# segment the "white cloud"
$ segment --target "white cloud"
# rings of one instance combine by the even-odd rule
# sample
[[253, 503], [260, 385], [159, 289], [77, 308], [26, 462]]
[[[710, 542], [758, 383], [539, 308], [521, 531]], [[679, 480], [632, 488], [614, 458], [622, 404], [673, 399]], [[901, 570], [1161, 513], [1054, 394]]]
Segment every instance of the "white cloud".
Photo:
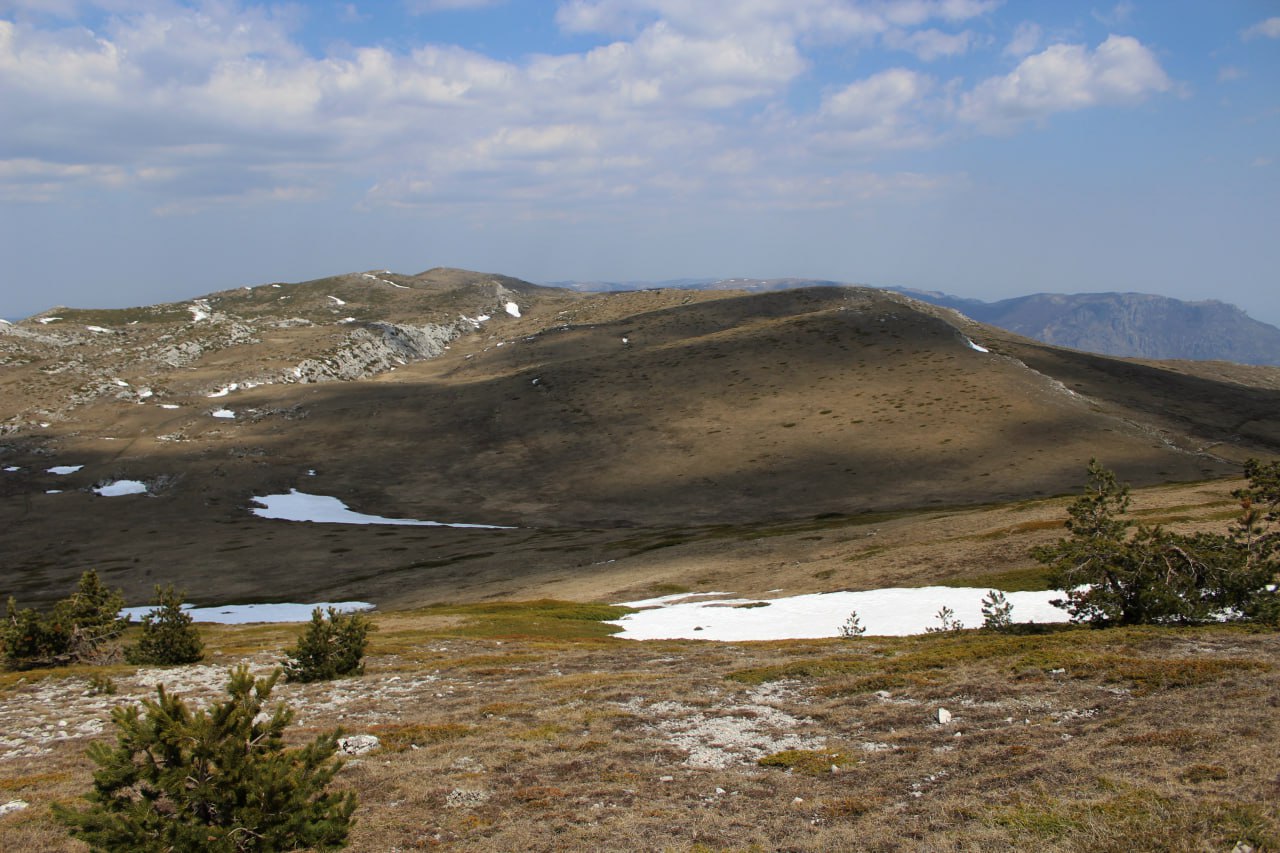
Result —
[[1220, 68], [1217, 74], [1217, 81], [1221, 83], [1242, 79], [1247, 76], [1247, 72], [1239, 67], [1231, 66], [1225, 66]]
[[967, 30], [957, 33], [948, 33], [935, 29], [926, 29], [907, 32], [900, 30], [892, 30], [885, 34], [883, 41], [888, 47], [913, 53], [922, 61], [929, 62], [942, 58], [963, 55], [976, 43], [974, 33]]
[[1128, 23], [1135, 10], [1134, 4], [1128, 0], [1123, 0], [1110, 9], [1103, 11], [1095, 10], [1091, 12], [1093, 18], [1107, 27], [1115, 28]]
[[1241, 35], [1244, 40], [1250, 40], [1257, 37], [1274, 38], [1280, 38], [1280, 17], [1271, 17], [1256, 24], [1242, 31]]
[[787, 36], [802, 35], [820, 38], [849, 38], [879, 34], [895, 27], [915, 27], [933, 20], [959, 22], [985, 14], [998, 7], [1001, 0], [870, 0], [866, 3], [847, 0], [701, 0], [695, 4], [684, 0], [566, 0], [557, 10], [557, 21], [564, 30], [632, 36], [659, 19], [682, 31], [709, 34], [735, 33], [766, 28]]
[[575, 0], [560, 5], [559, 22], [565, 28], [615, 35], [589, 50], [503, 61], [450, 45], [428, 44], [406, 51], [384, 46], [346, 47], [319, 57], [301, 48], [291, 15], [222, 1], [190, 10], [157, 0], [144, 11], [114, 16], [100, 33], [81, 28], [53, 29], [0, 21], [0, 114], [12, 119], [0, 141], [0, 161], [26, 164], [26, 173], [0, 173], [0, 192], [39, 201], [87, 186], [128, 188], [154, 199], [153, 207], [174, 214], [216, 205], [316, 199], [347, 185], [369, 187], [364, 204], [471, 207], [496, 202], [527, 211], [628, 202], [776, 203], [813, 207], [873, 196], [942, 192], [947, 183], [905, 173], [873, 181], [870, 161], [882, 152], [934, 146], [958, 117], [985, 127], [1016, 123], [1063, 109], [1134, 99], [1169, 83], [1147, 50], [1131, 39], [1111, 38], [1095, 51], [1063, 45], [1027, 58], [1010, 77], [986, 81], [952, 108], [959, 81], [943, 83], [914, 70], [893, 68], [827, 89], [817, 106], [796, 113], [787, 98], [812, 68], [805, 51], [821, 40], [863, 49], [880, 36], [927, 60], [974, 49], [979, 36], [928, 27], [931, 21], [952, 26], [996, 8], [984, 0], [706, 0]]
[[1034, 22], [1024, 21], [1019, 24], [1009, 42], [1004, 49], [1003, 54], [1019, 58], [1034, 52], [1040, 45], [1043, 35], [1041, 27]]
[[1152, 52], [1133, 37], [1111, 35], [1092, 52], [1082, 45], [1054, 45], [1025, 59], [1008, 75], [987, 79], [962, 97], [956, 114], [961, 120], [994, 131], [1013, 129], [1024, 122], [1043, 119], [1055, 113], [1105, 105], [1117, 105], [1139, 102], [1152, 93], [1168, 91], [1174, 87]]

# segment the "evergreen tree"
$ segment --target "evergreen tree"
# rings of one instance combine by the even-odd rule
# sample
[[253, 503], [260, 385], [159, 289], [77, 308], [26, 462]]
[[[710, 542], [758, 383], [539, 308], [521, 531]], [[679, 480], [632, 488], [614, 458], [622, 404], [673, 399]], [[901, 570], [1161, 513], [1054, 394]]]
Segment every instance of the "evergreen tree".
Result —
[[199, 661], [202, 657], [203, 644], [191, 616], [181, 609], [184, 593], [175, 591], [172, 585], [165, 587], [157, 585], [155, 589], [155, 608], [143, 617], [141, 626], [142, 632], [136, 644], [126, 649], [126, 661], [136, 664], [155, 664], [162, 665], [191, 663]]
[[0, 644], [7, 667], [19, 669], [70, 664], [74, 662], [92, 662], [102, 655], [105, 644], [120, 635], [128, 621], [118, 616], [125, 600], [119, 591], [112, 591], [103, 585], [96, 571], [90, 570], [82, 574], [77, 589], [71, 596], [56, 603], [49, 613], [41, 613], [29, 608], [19, 610], [12, 596], [8, 601], [6, 617], [0, 628]]
[[865, 634], [866, 628], [861, 623], [860, 618], [856, 611], [851, 611], [847, 620], [839, 628], [840, 636], [847, 639], [855, 639], [860, 637]]
[[1227, 535], [1202, 532], [1191, 535], [1175, 534], [1158, 527], [1138, 525], [1123, 516], [1129, 505], [1128, 487], [1118, 484], [1114, 475], [1094, 461], [1089, 466], [1090, 481], [1085, 493], [1069, 507], [1066, 525], [1070, 535], [1054, 544], [1033, 549], [1033, 557], [1050, 567], [1050, 585], [1065, 592], [1067, 598], [1053, 603], [1068, 609], [1073, 620], [1099, 624], [1188, 623], [1209, 620], [1221, 613], [1263, 611], [1276, 594], [1265, 589], [1275, 571], [1275, 537], [1266, 530], [1266, 513], [1253, 507], [1252, 496], [1280, 498], [1280, 489], [1270, 493], [1265, 476], [1269, 470], [1252, 462], [1246, 469], [1255, 485], [1241, 491], [1243, 516]]
[[95, 851], [208, 851], [215, 853], [309, 849], [330, 850], [345, 846], [356, 801], [354, 793], [337, 794], [325, 790], [342, 764], [334, 759], [339, 731], [323, 734], [302, 748], [284, 749], [284, 732], [293, 719], [293, 710], [278, 704], [268, 716], [261, 711], [281, 672], [255, 681], [243, 665], [230, 674], [227, 700], [194, 714], [182, 700], [159, 686], [157, 699], [144, 700], [142, 712], [135, 704], [116, 707], [111, 715], [118, 732], [118, 743], [95, 742], [87, 752], [97, 766], [88, 806], [80, 810], [55, 802], [54, 816]]
[[998, 590], [990, 590], [981, 603], [981, 611], [984, 618], [983, 628], [998, 631], [1007, 631], [1012, 625], [1012, 613], [1013, 605], [1008, 602], [1004, 594]]
[[311, 621], [292, 648], [285, 651], [289, 658], [283, 663], [287, 679], [291, 681], [310, 682], [363, 673], [363, 659], [367, 644], [367, 634], [374, 629], [369, 619], [361, 613], [341, 613], [332, 607], [328, 608], [327, 618], [318, 607], [313, 610]]

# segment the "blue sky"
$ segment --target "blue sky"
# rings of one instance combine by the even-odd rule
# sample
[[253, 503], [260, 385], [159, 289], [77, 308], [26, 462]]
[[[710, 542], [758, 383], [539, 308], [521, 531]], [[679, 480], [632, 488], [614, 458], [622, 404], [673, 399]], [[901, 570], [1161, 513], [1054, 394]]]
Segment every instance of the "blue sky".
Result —
[[57, 305], [113, 307], [186, 298], [212, 290], [375, 268], [411, 273], [442, 264], [503, 273], [531, 280], [797, 276], [923, 288], [988, 299], [1038, 292], [1128, 290], [1233, 302], [1268, 323], [1280, 318], [1280, 4], [1271, 0], [1068, 2], [973, 0], [586, 0], [551, 2], [428, 0], [255, 4], [224, 0], [0, 0], [0, 316], [24, 316]]

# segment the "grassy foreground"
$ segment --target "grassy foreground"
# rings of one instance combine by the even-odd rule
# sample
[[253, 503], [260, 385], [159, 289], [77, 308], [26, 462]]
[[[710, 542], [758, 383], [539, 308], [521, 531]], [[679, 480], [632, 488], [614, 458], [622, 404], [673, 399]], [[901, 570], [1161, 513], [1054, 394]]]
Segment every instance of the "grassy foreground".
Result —
[[[1095, 630], [1065, 627], [1038, 634], [997, 635], [974, 631], [922, 637], [756, 643], [633, 642], [614, 639], [601, 620], [621, 615], [616, 607], [541, 601], [444, 607], [378, 615], [365, 676], [326, 684], [280, 686], [275, 697], [298, 708], [297, 739], [333, 726], [380, 737], [382, 749], [350, 760], [337, 780], [360, 795], [351, 850], [566, 850], [1183, 850], [1280, 849], [1280, 778], [1275, 761], [1275, 718], [1280, 702], [1280, 635], [1237, 626]], [[234, 662], [266, 671], [296, 635], [297, 626], [202, 626], [208, 652], [204, 664], [160, 670], [123, 666], [9, 674], [0, 683], [0, 805], [21, 798], [31, 807], [0, 818], [0, 850], [80, 850], [50, 818], [50, 801], [73, 799], [89, 788], [92, 766], [83, 753], [89, 740], [115, 734], [94, 728], [112, 705], [150, 695], [157, 680], [194, 699], [216, 696]], [[119, 693], [95, 696], [87, 680], [93, 672], [110, 674]]]

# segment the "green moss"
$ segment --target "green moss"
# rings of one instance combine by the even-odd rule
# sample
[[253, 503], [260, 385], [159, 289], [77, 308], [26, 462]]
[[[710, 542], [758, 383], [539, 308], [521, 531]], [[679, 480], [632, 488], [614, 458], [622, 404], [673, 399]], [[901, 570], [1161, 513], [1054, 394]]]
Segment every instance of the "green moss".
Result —
[[785, 750], [757, 759], [757, 765], [764, 767], [776, 767], [807, 775], [823, 775], [831, 773], [833, 767], [842, 768], [856, 763], [856, 761], [843, 753], [825, 749], [818, 750]]
[[448, 629], [445, 633], [455, 636], [494, 638], [537, 638], [557, 640], [606, 638], [622, 629], [606, 623], [636, 611], [630, 608], [609, 605], [570, 602], [545, 599], [525, 602], [496, 602], [456, 605], [437, 605], [424, 610], [429, 615], [451, 615], [472, 617], [461, 626]]

